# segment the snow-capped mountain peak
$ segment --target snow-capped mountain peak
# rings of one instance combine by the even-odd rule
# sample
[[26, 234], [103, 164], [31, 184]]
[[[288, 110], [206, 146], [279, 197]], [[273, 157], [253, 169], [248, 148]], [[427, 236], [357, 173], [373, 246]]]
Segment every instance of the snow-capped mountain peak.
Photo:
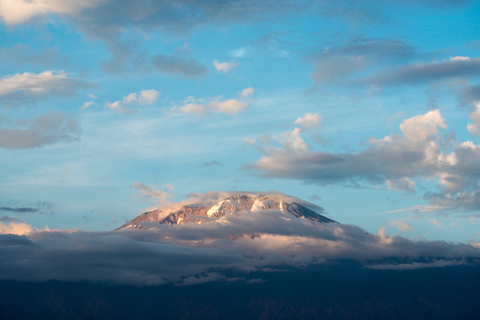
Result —
[[313, 222], [324, 223], [334, 223], [335, 221], [322, 215], [324, 212], [323, 208], [319, 206], [294, 197], [283, 194], [277, 191], [259, 192], [229, 192], [222, 191], [218, 192], [210, 192], [202, 194], [191, 194], [189, 199], [182, 202], [173, 203], [160, 208], [156, 208], [150, 211], [145, 212], [118, 229], [131, 228], [148, 229], [157, 224], [180, 224], [195, 223], [200, 224], [218, 221], [230, 216], [242, 217], [242, 213], [248, 212], [259, 213], [266, 211], [275, 211], [279, 214], [283, 215], [287, 218], [294, 218], [307, 219]]

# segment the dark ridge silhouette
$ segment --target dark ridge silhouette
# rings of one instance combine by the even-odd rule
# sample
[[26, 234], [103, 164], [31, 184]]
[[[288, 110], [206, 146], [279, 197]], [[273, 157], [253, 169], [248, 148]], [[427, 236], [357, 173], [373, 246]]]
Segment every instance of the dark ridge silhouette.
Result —
[[0, 319], [136, 319], [291, 319], [480, 319], [480, 266], [461, 266], [400, 271], [366, 269], [355, 263], [344, 263], [305, 269], [285, 269], [279, 272], [256, 272], [245, 275], [229, 271], [228, 278], [241, 278], [236, 281], [219, 281], [187, 286], [175, 286], [171, 284], [160, 286], [138, 287], [87, 283], [70, 283], [54, 281], [43, 283], [22, 283], [11, 281], [0, 281]]

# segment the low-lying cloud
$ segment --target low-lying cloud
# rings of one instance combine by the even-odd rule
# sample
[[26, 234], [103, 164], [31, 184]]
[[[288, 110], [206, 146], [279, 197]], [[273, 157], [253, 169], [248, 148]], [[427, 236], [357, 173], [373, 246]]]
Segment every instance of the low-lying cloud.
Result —
[[[183, 225], [159, 225], [151, 222], [152, 230], [125, 229], [107, 232], [38, 231], [21, 229], [24, 225], [19, 221], [1, 222], [2, 233], [15, 233], [24, 235], [0, 234], [0, 278], [24, 281], [43, 281], [54, 279], [65, 281], [87, 281], [140, 285], [150, 285], [167, 283], [188, 284], [188, 279], [199, 275], [212, 274], [222, 274], [222, 270], [233, 270], [246, 273], [267, 268], [271, 270], [283, 266], [304, 267], [338, 259], [353, 259], [367, 267], [408, 269], [442, 266], [446, 264], [480, 258], [480, 249], [473, 244], [454, 244], [442, 241], [413, 241], [399, 236], [393, 237], [386, 235], [384, 229], [380, 229], [378, 235], [370, 235], [360, 228], [350, 225], [312, 223], [308, 220], [285, 216], [281, 211], [267, 210], [259, 212], [242, 212], [237, 216], [228, 216], [224, 219], [201, 224], [191, 223]], [[225, 274], [205, 281], [228, 279]], [[427, 263], [423, 257], [428, 257]], [[15, 225], [21, 230], [14, 229]]]

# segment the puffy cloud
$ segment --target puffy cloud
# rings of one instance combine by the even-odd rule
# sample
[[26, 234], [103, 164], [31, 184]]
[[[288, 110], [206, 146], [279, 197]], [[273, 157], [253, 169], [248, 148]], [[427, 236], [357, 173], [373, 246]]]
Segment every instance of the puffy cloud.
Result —
[[34, 231], [34, 229], [29, 225], [22, 221], [20, 221], [16, 219], [12, 219], [11, 221], [5, 221], [0, 220], [0, 235], [5, 234], [23, 235], [28, 234]]
[[16, 74], [7, 76], [0, 79], [0, 96], [11, 95], [17, 93], [19, 97], [27, 96], [42, 97], [48, 94], [67, 95], [73, 95], [77, 89], [94, 87], [96, 84], [88, 82], [82, 82], [76, 79], [69, 78], [65, 72], [45, 71], [39, 74], [31, 73]]
[[472, 134], [479, 135], [480, 133], [480, 101], [476, 101], [475, 104], [476, 110], [473, 111], [470, 115], [470, 117], [473, 123], [468, 125], [467, 127], [468, 131]]
[[135, 93], [131, 93], [126, 96], [121, 100], [119, 100], [112, 102], [106, 102], [105, 105], [108, 108], [117, 112], [125, 114], [133, 114], [137, 112], [138, 105], [151, 105], [158, 99], [159, 93], [156, 89], [151, 89], [149, 90], [142, 90], [139, 94]]
[[156, 55], [153, 59], [153, 66], [159, 71], [164, 73], [173, 74], [177, 74], [190, 78], [206, 75], [208, 69], [204, 66], [198, 63], [195, 59], [191, 58], [187, 58], [179, 56], [168, 56], [159, 54], [161, 55]]
[[214, 60], [213, 64], [217, 71], [221, 72], [225, 72], [224, 73], [237, 66], [238, 65], [234, 62], [220, 62], [216, 60]]
[[[224, 100], [224, 97], [220, 96], [211, 101], [205, 104], [205, 99], [196, 99], [193, 97], [189, 97], [185, 100], [181, 106], [177, 106], [173, 107], [170, 111], [178, 111], [182, 113], [204, 115], [208, 115], [215, 112], [220, 113], [228, 114], [232, 116], [236, 115], [240, 112], [248, 108], [250, 106], [247, 102], [235, 99]], [[253, 94], [253, 88], [248, 88], [244, 90], [251, 90]]]
[[310, 129], [311, 128], [317, 128], [320, 124], [322, 120], [322, 116], [315, 114], [307, 113], [305, 116], [297, 118], [294, 123], [300, 126], [302, 130], [306, 131]]
[[34, 1], [18, 0], [0, 0], [0, 18], [8, 25], [16, 25], [27, 21], [34, 17], [54, 13], [70, 15], [78, 15], [83, 9], [96, 7], [106, 2], [106, 0], [89, 0], [77, 2], [78, 1], [71, 1], [67, 2], [60, 0], [38, 0]]
[[447, 128], [447, 124], [437, 109], [424, 114], [405, 119], [400, 125], [401, 134], [392, 134], [381, 139], [372, 138], [368, 147], [357, 153], [334, 153], [319, 151], [312, 151], [303, 139], [299, 128], [273, 136], [275, 142], [265, 144], [261, 150], [264, 156], [255, 162], [247, 165], [247, 169], [259, 172], [265, 176], [300, 180], [326, 185], [339, 184], [355, 186], [386, 184], [389, 188], [414, 192], [418, 179], [436, 180], [441, 193], [426, 192], [425, 197], [436, 209], [449, 210], [465, 209], [472, 210], [480, 209], [480, 192], [478, 182], [480, 175], [480, 147], [469, 141], [461, 143], [453, 142], [453, 152], [447, 152], [447, 146], [442, 143], [441, 129]]
[[79, 135], [80, 130], [77, 120], [71, 119], [61, 112], [55, 112], [30, 119], [24, 120], [17, 124], [21, 128], [12, 128], [6, 129], [0, 128], [0, 147], [8, 149], [23, 149], [39, 147], [49, 144], [68, 141], [77, 140]]
[[159, 93], [158, 91], [154, 89], [149, 89], [151, 90], [142, 90], [138, 98], [138, 103], [141, 105], [151, 105], [158, 99]]
[[390, 226], [392, 226], [396, 227], [401, 231], [411, 231], [412, 229], [412, 225], [408, 223], [406, 223], [402, 220], [394, 220], [390, 221]]
[[254, 94], [255, 90], [253, 87], [249, 87], [245, 89], [243, 89], [240, 93], [239, 91], [239, 96], [246, 98], [247, 97], [253, 94]]
[[215, 110], [221, 113], [223, 113], [231, 115], [235, 115], [249, 107], [248, 106], [248, 103], [234, 99], [229, 99], [231, 100], [221, 101], [213, 101], [209, 104], [209, 108], [213, 110]]

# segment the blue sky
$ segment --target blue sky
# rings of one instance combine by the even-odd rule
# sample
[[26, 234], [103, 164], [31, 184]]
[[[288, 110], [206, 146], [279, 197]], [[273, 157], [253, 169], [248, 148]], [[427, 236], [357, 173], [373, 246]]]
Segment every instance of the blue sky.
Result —
[[[463, 241], [477, 240], [480, 221], [480, 59], [480, 5], [474, 1], [356, 1], [180, 1], [175, 4], [165, 1], [92, 0], [79, 2], [52, 0], [22, 1], [0, 0], [0, 215], [20, 219], [37, 228], [82, 229], [96, 231], [113, 229], [162, 200], [182, 200], [187, 193], [215, 190], [276, 190], [322, 205], [330, 217], [342, 223], [355, 224], [374, 234], [383, 225], [391, 235], [399, 234], [412, 239]], [[158, 191], [153, 195], [142, 197], [136, 181]]]

